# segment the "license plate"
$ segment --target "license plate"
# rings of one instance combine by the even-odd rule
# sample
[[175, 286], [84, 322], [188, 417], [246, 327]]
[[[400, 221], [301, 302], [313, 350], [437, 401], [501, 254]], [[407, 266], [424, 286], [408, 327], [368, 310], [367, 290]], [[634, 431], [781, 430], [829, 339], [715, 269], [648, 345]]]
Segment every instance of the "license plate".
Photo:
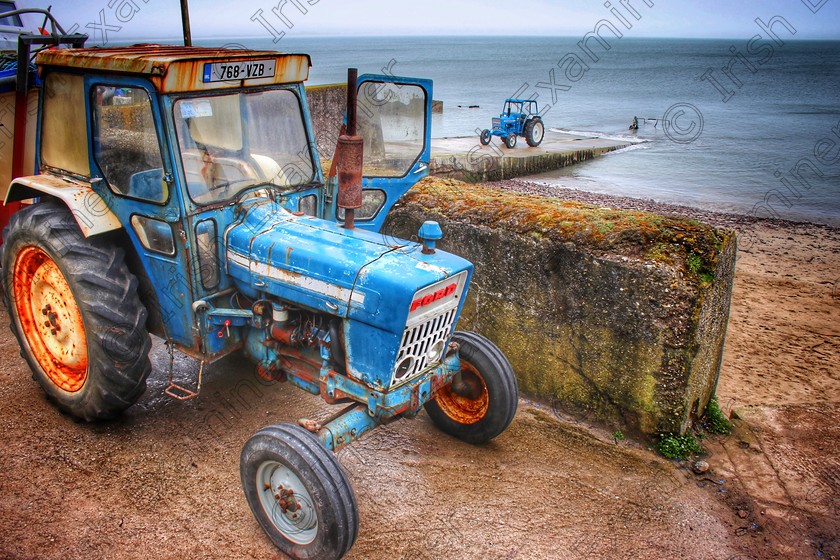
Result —
[[244, 80], [248, 79], [272, 77], [275, 76], [276, 60], [272, 59], [260, 60], [233, 62], [209, 63], [205, 64], [204, 69], [203, 82], [207, 83], [211, 82]]

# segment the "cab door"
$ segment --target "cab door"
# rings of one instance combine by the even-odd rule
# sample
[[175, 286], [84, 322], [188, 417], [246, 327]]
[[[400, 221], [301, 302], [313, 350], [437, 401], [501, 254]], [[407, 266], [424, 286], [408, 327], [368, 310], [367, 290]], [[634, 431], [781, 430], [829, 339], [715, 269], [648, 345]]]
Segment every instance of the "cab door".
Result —
[[171, 187], [173, 183], [172, 169], [157, 100], [152, 86], [144, 80], [132, 78], [101, 77], [95, 75], [86, 77], [90, 122], [92, 187], [119, 219], [134, 247], [131, 266], [140, 283], [139, 290], [149, 313], [148, 329], [154, 334], [188, 348], [194, 346], [191, 328], [193, 321], [191, 305], [193, 298], [188, 265], [189, 259], [181, 220], [182, 212], [179, 199]]
[[[362, 207], [355, 212], [356, 227], [376, 231], [381, 228], [389, 212], [398, 199], [417, 182], [428, 175], [431, 150], [432, 80], [367, 74], [358, 77], [357, 133], [364, 138], [364, 153]], [[344, 221], [344, 210], [333, 207], [332, 211], [339, 222]]]

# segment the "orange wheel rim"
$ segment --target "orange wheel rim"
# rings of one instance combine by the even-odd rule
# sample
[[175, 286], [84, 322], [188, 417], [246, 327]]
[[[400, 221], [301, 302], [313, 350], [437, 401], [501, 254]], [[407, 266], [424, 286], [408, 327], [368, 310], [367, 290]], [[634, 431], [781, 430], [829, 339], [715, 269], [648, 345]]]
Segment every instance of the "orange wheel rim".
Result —
[[81, 313], [63, 274], [57, 265], [47, 253], [38, 247], [31, 246], [23, 248], [18, 255], [14, 266], [13, 287], [16, 309], [21, 329], [34, 357], [48, 377], [56, 386], [67, 392], [75, 392], [81, 389], [86, 381], [88, 365], [86, 337]]
[[450, 384], [440, 390], [435, 397], [439, 407], [447, 416], [458, 423], [467, 425], [474, 424], [480, 421], [486, 416], [489, 403], [489, 397], [486, 385], [481, 375], [473, 365], [462, 358], [461, 363], [461, 374], [463, 382], [467, 389], [466, 394], [460, 394], [455, 392]]

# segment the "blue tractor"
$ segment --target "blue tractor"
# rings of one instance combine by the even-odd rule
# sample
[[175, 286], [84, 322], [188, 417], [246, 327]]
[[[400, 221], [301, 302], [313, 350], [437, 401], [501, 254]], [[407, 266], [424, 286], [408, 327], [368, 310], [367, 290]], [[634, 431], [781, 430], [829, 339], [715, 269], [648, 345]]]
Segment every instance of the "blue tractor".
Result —
[[494, 117], [492, 121], [492, 129], [484, 129], [480, 135], [480, 143], [488, 146], [493, 136], [499, 136], [507, 148], [512, 149], [517, 145], [517, 136], [524, 136], [529, 146], [535, 147], [540, 145], [545, 135], [545, 128], [535, 100], [531, 100], [508, 98], [505, 102], [502, 112], [498, 118]]
[[201, 365], [192, 384], [170, 378], [166, 393], [182, 401], [199, 395], [204, 367], [234, 352], [246, 355], [263, 378], [283, 381], [345, 408], [328, 419], [263, 427], [248, 440], [241, 453], [240, 480], [253, 515], [277, 547], [292, 558], [341, 558], [355, 542], [359, 521], [355, 495], [333, 452], [381, 424], [425, 411], [443, 432], [477, 444], [501, 435], [513, 419], [518, 403], [517, 383], [508, 360], [493, 343], [476, 333], [455, 331], [474, 269], [468, 261], [435, 248], [443, 233], [436, 222], [424, 223], [414, 243], [378, 233], [397, 199], [429, 171], [432, 83], [428, 80], [350, 73], [347, 121], [334, 155], [319, 157], [303, 84], [311, 67], [308, 55], [168, 46], [142, 45], [134, 47], [42, 50], [37, 56], [41, 85], [32, 174], [13, 177], [5, 201], [31, 201], [11, 216], [2, 245], [2, 284], [13, 331], [36, 380], [59, 409], [87, 421], [113, 418], [140, 398], [150, 371], [150, 334], [162, 338], [168, 347], [195, 357]]

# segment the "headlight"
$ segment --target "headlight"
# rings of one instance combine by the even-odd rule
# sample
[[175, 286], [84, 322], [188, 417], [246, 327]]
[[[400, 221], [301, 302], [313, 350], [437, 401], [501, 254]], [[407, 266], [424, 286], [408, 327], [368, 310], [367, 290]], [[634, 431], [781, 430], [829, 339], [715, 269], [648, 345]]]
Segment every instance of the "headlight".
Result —
[[439, 361], [443, 354], [445, 346], [445, 340], [441, 340], [434, 344], [428, 351], [427, 356], [429, 363], [433, 363]]
[[408, 376], [412, 372], [415, 361], [414, 358], [409, 356], [402, 360], [397, 366], [395, 370], [395, 381], [401, 380]]

